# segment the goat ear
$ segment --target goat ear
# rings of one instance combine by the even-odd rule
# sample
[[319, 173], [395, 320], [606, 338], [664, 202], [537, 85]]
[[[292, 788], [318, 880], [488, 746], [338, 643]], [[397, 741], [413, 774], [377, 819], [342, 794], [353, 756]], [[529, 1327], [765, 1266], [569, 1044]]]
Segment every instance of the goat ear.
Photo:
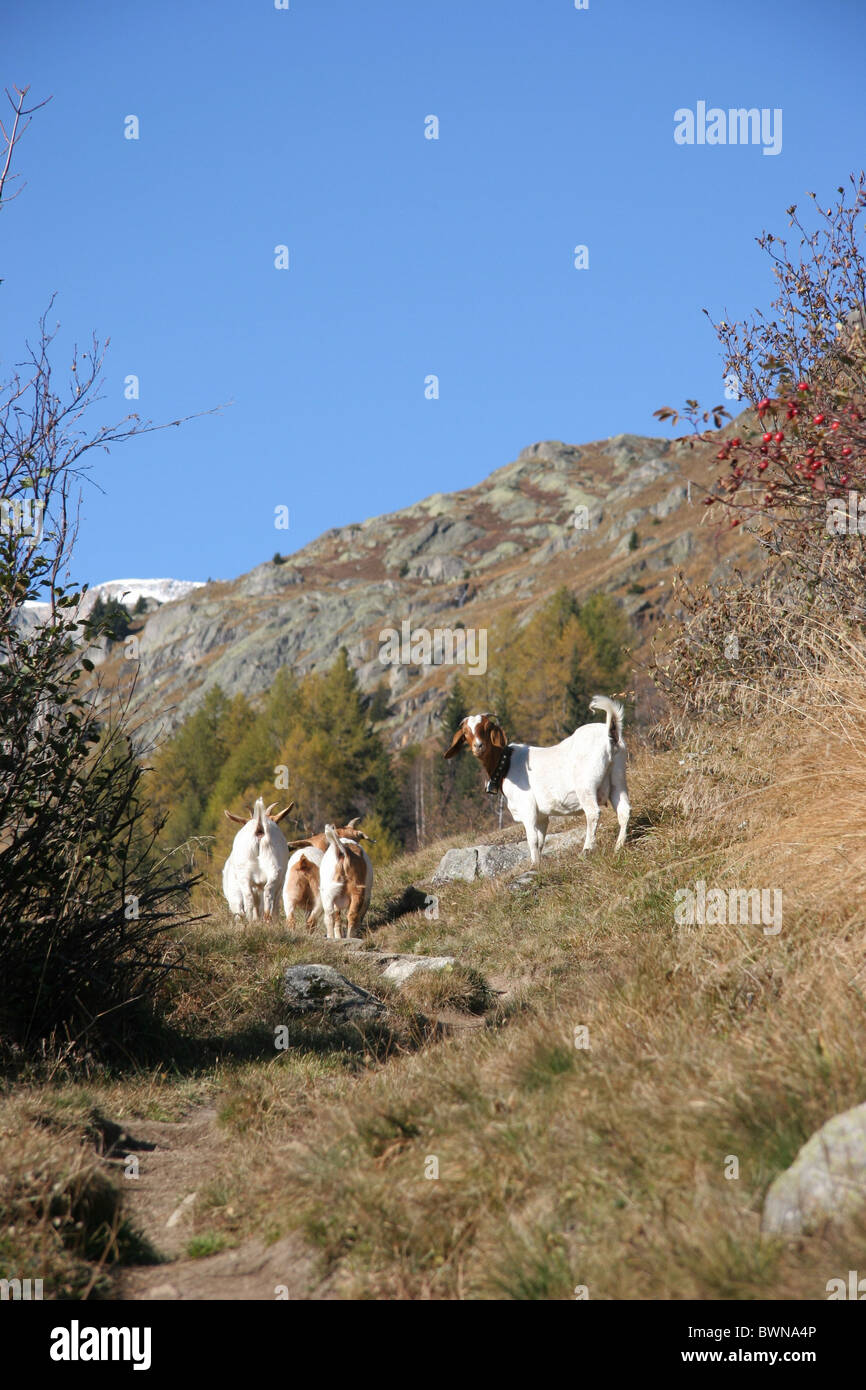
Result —
[[[295, 803], [290, 803], [286, 808], [271, 818], [277, 823], [287, 815], [294, 807]], [[273, 805], [277, 805], [276, 801]]]
[[455, 755], [466, 740], [465, 729], [462, 721], [456, 732], [448, 749], [444, 752], [443, 756], [447, 759]]
[[227, 818], [232, 821], [243, 825], [247, 823], [246, 819], [227, 810], [223, 811]]
[[504, 732], [502, 728], [497, 722], [490, 720], [488, 726], [488, 732], [491, 744], [498, 749], [504, 749], [507, 745], [507, 740]]

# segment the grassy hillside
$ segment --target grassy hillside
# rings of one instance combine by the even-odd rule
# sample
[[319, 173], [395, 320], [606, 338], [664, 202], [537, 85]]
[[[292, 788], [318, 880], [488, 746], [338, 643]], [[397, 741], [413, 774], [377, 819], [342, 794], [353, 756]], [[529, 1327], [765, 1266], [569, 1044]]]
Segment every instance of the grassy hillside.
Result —
[[[530, 888], [499, 881], [441, 887], [438, 921], [399, 908], [406, 887], [426, 883], [450, 840], [394, 862], [380, 872], [362, 949], [279, 928], [232, 927], [215, 895], [213, 916], [183, 930], [184, 971], [171, 982], [167, 1032], [154, 1037], [152, 1057], [130, 1057], [127, 1069], [74, 1077], [36, 1068], [1, 1100], [2, 1270], [46, 1279], [46, 1296], [124, 1291], [147, 1297], [149, 1279], [171, 1280], [182, 1267], [192, 1287], [222, 1250], [292, 1238], [294, 1296], [567, 1299], [582, 1285], [592, 1298], [822, 1298], [828, 1278], [864, 1264], [866, 1229], [835, 1231], [785, 1244], [760, 1239], [760, 1208], [768, 1184], [826, 1118], [863, 1100], [866, 1082], [862, 896], [866, 661], [859, 650], [838, 647], [822, 673], [740, 723], [694, 725], [662, 746], [631, 749], [633, 833], [624, 855], [612, 858], [613, 818], [606, 810], [596, 857], [549, 859]], [[214, 1112], [202, 1135], [194, 1185], [180, 1178], [171, 1202], [197, 1191], [182, 1227], [181, 1264], [124, 1274], [164, 1249], [135, 1182], [124, 1177], [124, 1154], [137, 1152], [144, 1176], [153, 1156], [123, 1140]], [[289, 962], [329, 960], [392, 1006], [389, 1025], [363, 1035], [295, 1024], [287, 1051], [274, 1051], [273, 1028], [282, 1022], [280, 971]], [[673, 895], [702, 877], [710, 885], [783, 889], [783, 925], [777, 936], [753, 926], [678, 926]], [[381, 981], [375, 949], [455, 955], [460, 965], [447, 974], [417, 977], [400, 992]], [[257, 1296], [274, 1297], [270, 1273]]]

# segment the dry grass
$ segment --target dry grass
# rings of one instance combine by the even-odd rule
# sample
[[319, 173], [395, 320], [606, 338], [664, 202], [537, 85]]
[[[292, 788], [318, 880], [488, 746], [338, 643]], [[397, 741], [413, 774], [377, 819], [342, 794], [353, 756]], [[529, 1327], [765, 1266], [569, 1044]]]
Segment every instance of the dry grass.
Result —
[[[407, 888], [429, 876], [444, 844], [383, 869], [374, 899], [370, 946], [458, 957], [450, 977], [418, 974], [404, 992], [386, 989], [370, 950], [341, 954], [339, 968], [392, 1004], [395, 1020], [387, 1038], [342, 1037], [300, 1028], [287, 1052], [275, 1053], [269, 1039], [280, 1018], [278, 968], [294, 960], [334, 959], [323, 942], [289, 931], [242, 933], [219, 923], [192, 928], [187, 944], [192, 968], [172, 997], [172, 1025], [195, 1031], [211, 1051], [155, 1078], [100, 1079], [74, 1096], [113, 1115], [136, 1106], [189, 1104], [196, 1087], [216, 1098], [225, 1139], [209, 1190], [197, 1210], [194, 1249], [198, 1254], [256, 1233], [272, 1238], [299, 1228], [320, 1254], [322, 1272], [338, 1295], [395, 1298], [571, 1298], [580, 1284], [595, 1298], [822, 1298], [829, 1278], [866, 1263], [866, 1229], [848, 1229], [785, 1244], [759, 1238], [760, 1209], [767, 1186], [816, 1127], [866, 1096], [865, 926], [859, 906], [866, 861], [866, 662], [859, 649], [836, 642], [821, 680], [811, 677], [774, 711], [723, 729], [698, 728], [674, 751], [636, 755], [629, 780], [641, 823], [626, 855], [614, 862], [610, 821], [593, 860], [549, 860], [533, 888], [511, 892], [502, 882], [441, 887], [439, 920], [397, 909]], [[710, 885], [783, 888], [783, 930], [771, 937], [752, 925], [682, 926], [674, 918], [674, 893], [703, 877]], [[51, 1096], [30, 1091], [30, 1130], [18, 1097], [18, 1136], [52, 1145], [52, 1163], [83, 1150], [80, 1130], [58, 1135], [32, 1125], [32, 1105], [55, 1105], [73, 1089], [60, 1085]], [[418, 1025], [419, 1013], [486, 1008], [482, 1026], [437, 1039]], [[739, 1178], [727, 1179], [731, 1155], [739, 1161]]]
[[108, 1289], [107, 1269], [118, 1260], [149, 1261], [157, 1257], [125, 1219], [119, 1182], [111, 1160], [114, 1127], [100, 1112], [72, 1094], [41, 1096], [26, 1092], [0, 1101], [0, 1209], [4, 1215], [0, 1237], [0, 1277], [24, 1280], [43, 1279], [45, 1298], [83, 1298], [104, 1294]]

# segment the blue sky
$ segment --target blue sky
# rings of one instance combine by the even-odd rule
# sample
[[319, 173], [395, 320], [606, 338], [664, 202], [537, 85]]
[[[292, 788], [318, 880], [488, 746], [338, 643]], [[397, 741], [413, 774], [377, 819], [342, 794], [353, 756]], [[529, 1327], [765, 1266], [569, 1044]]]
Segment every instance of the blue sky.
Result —
[[[158, 422], [233, 401], [223, 412], [95, 456], [77, 550], [76, 578], [92, 582], [125, 576], [231, 577], [328, 529], [477, 482], [538, 438], [578, 443], [620, 432], [661, 433], [652, 410], [694, 395], [710, 406], [723, 397], [718, 347], [701, 307], [734, 318], [769, 300], [773, 284], [754, 239], [763, 227], [785, 232], [785, 207], [813, 188], [824, 201], [865, 160], [866, 109], [854, 82], [866, 65], [866, 16], [858, 0], [729, 0], [728, 4], [594, 0], [582, 12], [567, 0], [293, 0], [285, 11], [266, 0], [148, 0], [134, 7], [101, 0], [4, 6], [1, 84], [31, 84], [33, 97], [54, 96], [20, 144], [17, 168], [28, 186], [0, 217], [0, 356], [5, 375], [53, 292], [61, 367], [73, 341], [111, 337], [98, 423], [135, 409]], [[782, 153], [767, 157], [758, 146], [676, 145], [673, 112], [698, 105], [782, 109]], [[140, 401], [132, 408], [122, 394], [128, 373], [140, 377]], [[274, 507], [290, 507], [290, 530], [274, 530]], [[589, 269], [573, 268], [575, 245], [589, 247]], [[274, 247], [288, 245], [290, 269], [274, 268]], [[126, 116], [139, 117], [140, 139], [124, 139]], [[425, 378], [439, 376], [439, 399], [425, 399]], [[439, 118], [439, 140], [424, 139], [427, 116]]]

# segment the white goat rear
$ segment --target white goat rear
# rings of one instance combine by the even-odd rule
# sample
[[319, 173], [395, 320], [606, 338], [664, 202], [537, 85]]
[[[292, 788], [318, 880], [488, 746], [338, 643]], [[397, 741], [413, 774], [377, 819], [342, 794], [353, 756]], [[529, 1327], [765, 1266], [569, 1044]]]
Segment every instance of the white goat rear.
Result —
[[245, 917], [247, 921], [271, 921], [282, 889], [289, 857], [288, 845], [278, 823], [292, 808], [292, 804], [272, 818], [270, 814], [277, 802], [265, 809], [263, 798], [258, 798], [248, 821], [226, 810], [226, 816], [243, 827], [235, 836], [231, 853], [223, 871], [223, 890], [232, 912]]

